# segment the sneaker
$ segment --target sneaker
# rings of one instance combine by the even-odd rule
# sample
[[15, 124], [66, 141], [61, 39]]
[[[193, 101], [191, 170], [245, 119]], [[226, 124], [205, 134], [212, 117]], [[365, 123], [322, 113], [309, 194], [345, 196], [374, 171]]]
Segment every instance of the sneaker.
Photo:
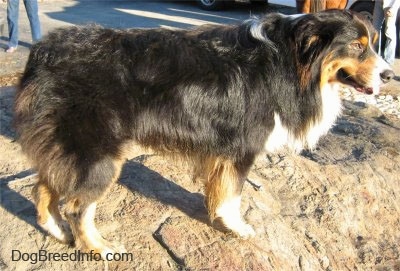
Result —
[[5, 52], [7, 53], [11, 53], [15, 52], [17, 48], [15, 47], [9, 47]]

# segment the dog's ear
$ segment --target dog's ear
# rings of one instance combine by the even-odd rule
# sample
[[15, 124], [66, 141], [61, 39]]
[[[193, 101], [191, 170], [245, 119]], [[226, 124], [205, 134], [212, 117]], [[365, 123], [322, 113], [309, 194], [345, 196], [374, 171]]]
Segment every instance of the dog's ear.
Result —
[[312, 17], [301, 21], [294, 27], [293, 32], [293, 39], [297, 56], [300, 63], [305, 64], [309, 62], [314, 62], [328, 47], [332, 41], [334, 36], [332, 29], [331, 29], [314, 17]]
[[313, 76], [318, 76], [323, 58], [328, 51], [334, 36], [333, 30], [328, 27], [314, 16], [310, 15], [296, 22], [292, 29], [292, 44], [295, 54], [297, 68], [297, 72], [299, 77], [301, 90], [304, 91], [309, 86]]

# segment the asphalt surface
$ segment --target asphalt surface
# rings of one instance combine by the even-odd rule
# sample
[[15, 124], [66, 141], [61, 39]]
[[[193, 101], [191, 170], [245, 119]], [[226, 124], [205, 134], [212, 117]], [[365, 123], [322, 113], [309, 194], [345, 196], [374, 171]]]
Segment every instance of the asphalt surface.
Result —
[[[295, 12], [294, 8], [262, 5], [253, 5], [242, 3], [237, 3], [226, 10], [218, 12], [210, 12], [200, 9], [195, 2], [182, 1], [105, 1], [85, 0], [87, 1], [46, 1], [39, 3], [39, 13], [43, 35], [56, 28], [63, 27], [70, 25], [99, 24], [106, 27], [121, 28], [130, 28], [134, 27], [147, 28], [161, 27], [178, 28], [188, 28], [206, 23], [223, 24], [237, 23], [243, 20], [269, 12], [277, 11], [282, 13], [291, 14]], [[7, 27], [5, 18], [6, 14], [5, 10], [6, 4], [0, 2], [0, 23], [4, 23], [4, 31], [0, 35], [0, 77], [22, 71], [26, 62], [31, 44], [31, 36], [29, 24], [23, 4], [20, 5], [19, 44], [18, 50], [11, 55], [4, 52], [7, 47]], [[398, 76], [385, 88], [396, 95], [400, 94], [400, 77]], [[400, 60], [397, 58], [394, 68], [396, 75], [400, 74]]]

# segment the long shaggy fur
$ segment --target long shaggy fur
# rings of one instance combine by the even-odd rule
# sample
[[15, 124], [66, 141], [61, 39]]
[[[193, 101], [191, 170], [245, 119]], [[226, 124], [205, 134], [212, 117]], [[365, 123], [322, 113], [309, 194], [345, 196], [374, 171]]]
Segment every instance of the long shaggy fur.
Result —
[[[255, 158], [267, 145], [273, 148], [279, 143], [296, 145], [295, 150], [314, 145], [318, 138], [327, 131], [340, 111], [340, 103], [335, 84], [351, 85], [367, 92], [375, 80], [377, 57], [370, 45], [372, 27], [360, 17], [345, 11], [332, 11], [302, 16], [288, 16], [273, 14], [232, 26], [204, 26], [190, 30], [144, 29], [116, 30], [94, 26], [65, 28], [54, 31], [33, 47], [16, 96], [15, 107], [15, 125], [22, 148], [38, 172], [39, 178], [38, 185], [52, 192], [40, 201], [40, 193], [36, 191], [40, 207], [37, 212], [56, 217], [56, 226], [48, 231], [58, 232], [61, 222], [58, 214], [49, 204], [60, 198], [66, 198], [72, 231], [85, 247], [96, 246], [99, 251], [109, 251], [101, 245], [90, 243], [91, 237], [82, 230], [94, 216], [95, 202], [118, 177], [124, 158], [124, 145], [132, 141], [162, 153], [182, 156], [205, 164], [196, 166], [200, 176], [205, 180], [207, 205], [212, 220], [217, 213], [224, 215], [232, 202], [238, 210], [242, 185]], [[236, 216], [229, 225], [242, 224], [235, 231], [247, 234], [253, 231]], [[356, 48], [363, 45], [362, 52]]]

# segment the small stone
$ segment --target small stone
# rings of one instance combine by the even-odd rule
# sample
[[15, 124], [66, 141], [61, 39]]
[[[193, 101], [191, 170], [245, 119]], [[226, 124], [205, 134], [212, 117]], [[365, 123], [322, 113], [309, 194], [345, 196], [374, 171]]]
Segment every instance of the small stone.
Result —
[[365, 97], [360, 96], [356, 96], [354, 99], [355, 102], [361, 102], [366, 103], [366, 101]]
[[344, 92], [342, 95], [344, 96], [342, 97], [350, 97], [351, 95], [352, 94], [348, 92]]
[[377, 104], [377, 100], [374, 98], [367, 98], [367, 103], [372, 105], [376, 105]]
[[329, 267], [330, 263], [329, 258], [326, 256], [324, 256], [321, 260], [321, 264], [324, 269], [327, 269]]

